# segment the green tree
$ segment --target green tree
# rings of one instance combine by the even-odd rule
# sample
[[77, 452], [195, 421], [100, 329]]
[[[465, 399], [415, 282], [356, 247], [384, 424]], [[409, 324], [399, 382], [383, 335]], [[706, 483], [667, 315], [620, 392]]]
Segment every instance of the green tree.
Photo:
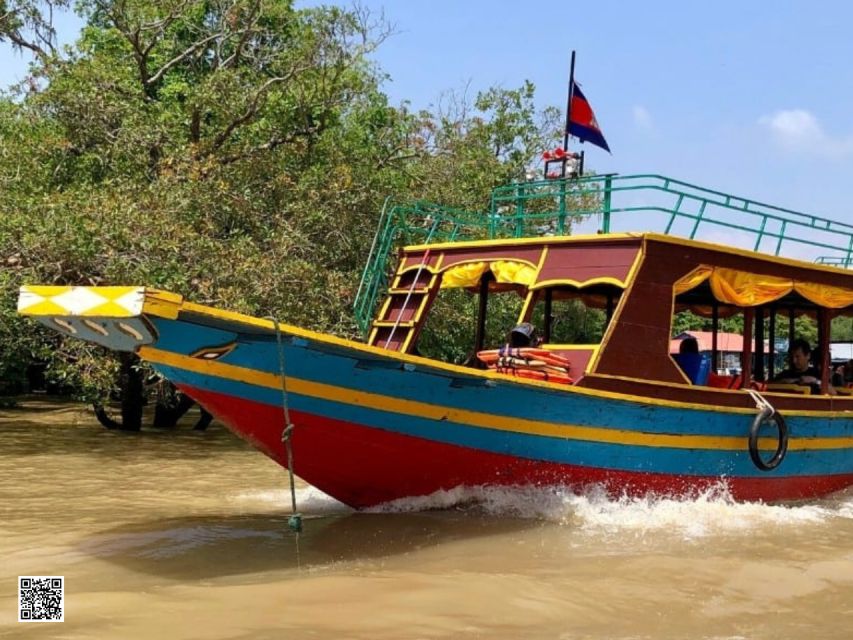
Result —
[[92, 349], [25, 324], [14, 312], [17, 288], [23, 283], [86, 284], [148, 284], [180, 293], [193, 300], [353, 337], [356, 332], [350, 307], [384, 196], [435, 199], [481, 212], [492, 186], [522, 175], [556, 127], [556, 111], [535, 112], [532, 86], [484, 91], [472, 104], [412, 115], [405, 105], [392, 107], [380, 88], [385, 77], [369, 57], [390, 32], [386, 24], [363, 10], [328, 7], [296, 9], [287, 0], [82, 0], [75, 6], [87, 23], [79, 40], [64, 52], [55, 48], [49, 14], [68, 2], [6, 2], [0, 23], [0, 38], [34, 54], [31, 76], [0, 99], [0, 260], [3, 270], [0, 316], [9, 330], [0, 335], [4, 371], [18, 373], [27, 361], [46, 360], [49, 374], [89, 397], [105, 394], [118, 365]]

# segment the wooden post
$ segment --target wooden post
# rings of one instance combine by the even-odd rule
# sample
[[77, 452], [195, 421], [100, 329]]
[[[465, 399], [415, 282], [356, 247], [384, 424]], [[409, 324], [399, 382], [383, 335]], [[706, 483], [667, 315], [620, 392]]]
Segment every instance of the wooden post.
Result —
[[789, 310], [788, 336], [789, 350], [790, 352], [790, 345], [795, 338], [794, 331], [795, 333], [795, 308], [792, 306]]
[[475, 353], [484, 349], [485, 335], [485, 325], [487, 309], [488, 297], [489, 274], [484, 274], [480, 281], [478, 307], [478, 313], [475, 337]]
[[819, 307], [818, 312], [820, 359], [821, 385], [821, 390], [822, 394], [829, 394], [830, 376], [831, 357], [830, 353], [831, 329], [831, 313], [826, 309]]
[[719, 368], [718, 339], [719, 317], [719, 303], [715, 298], [712, 304], [712, 365], [715, 375]]
[[742, 351], [742, 388], [749, 388], [752, 375], [752, 351], [753, 329], [753, 323], [755, 315], [755, 310], [751, 307], [745, 307], [744, 312], [743, 348]]
[[552, 313], [552, 301], [553, 291], [550, 287], [545, 290], [544, 309], [544, 318], [543, 341], [545, 344], [550, 343], [551, 339]]
[[764, 307], [757, 307], [755, 310], [755, 359], [754, 376], [757, 381], [765, 381], [764, 352]]
[[771, 307], [769, 315], [769, 332], [768, 340], [769, 344], [768, 363], [768, 370], [767, 379], [772, 381], [775, 375], [775, 349], [776, 331], [776, 307]]

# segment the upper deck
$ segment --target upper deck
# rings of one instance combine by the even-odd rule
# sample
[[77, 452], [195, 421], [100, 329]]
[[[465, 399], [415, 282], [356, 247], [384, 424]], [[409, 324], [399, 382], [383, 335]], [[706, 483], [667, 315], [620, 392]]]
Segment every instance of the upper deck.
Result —
[[575, 234], [608, 234], [628, 232], [656, 232], [667, 236], [713, 243], [721, 250], [731, 247], [742, 249], [751, 255], [798, 257], [801, 268], [809, 268], [805, 263], [819, 260], [824, 264], [842, 267], [853, 266], [853, 225], [728, 194], [657, 175], [607, 175], [574, 179], [534, 181], [498, 187], [492, 192], [488, 212], [472, 213], [422, 202], [385, 207], [360, 285], [355, 305], [356, 318], [363, 331], [367, 332], [378, 301], [388, 288], [391, 254], [396, 247], [469, 242], [473, 240], [503, 240], [503, 245], [523, 246], [529, 238], [557, 238]]

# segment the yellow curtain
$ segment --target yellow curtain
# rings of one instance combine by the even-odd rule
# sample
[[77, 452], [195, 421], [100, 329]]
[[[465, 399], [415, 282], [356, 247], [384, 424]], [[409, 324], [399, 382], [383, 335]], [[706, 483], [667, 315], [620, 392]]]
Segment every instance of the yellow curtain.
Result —
[[677, 281], [673, 285], [675, 295], [679, 295], [694, 288], [709, 278], [712, 291], [715, 298], [722, 303], [743, 307], [757, 306], [777, 300], [794, 291], [815, 304], [826, 308], [837, 309], [853, 305], [853, 290], [810, 282], [806, 282], [724, 268], [717, 268], [701, 265]]
[[711, 288], [714, 295], [719, 301], [744, 307], [755, 306], [768, 303], [783, 297], [792, 291], [794, 283], [789, 279], [722, 268], [715, 268], [711, 278]]
[[679, 295], [693, 289], [710, 277], [713, 272], [713, 268], [706, 266], [700, 266], [695, 269], [675, 282], [674, 287], [674, 291], [675, 295]]
[[470, 287], [477, 285], [482, 275], [488, 268], [488, 263], [482, 262], [463, 263], [450, 268], [444, 272], [441, 283], [441, 288], [447, 288]]
[[836, 309], [846, 307], [853, 304], [853, 291], [833, 286], [813, 283], [799, 282], [794, 282], [794, 290], [801, 295], [812, 302], [822, 307]]
[[528, 264], [520, 262], [505, 260], [500, 260], [490, 263], [482, 261], [460, 264], [445, 270], [442, 280], [441, 287], [446, 288], [472, 287], [477, 286], [483, 274], [490, 268], [497, 283], [506, 284], [517, 284], [529, 286], [535, 282], [536, 274], [536, 269]]
[[535, 268], [525, 263], [510, 261], [496, 261], [491, 264], [491, 270], [494, 275], [498, 283], [503, 283], [520, 284], [525, 286], [529, 286], [535, 282], [537, 272]]

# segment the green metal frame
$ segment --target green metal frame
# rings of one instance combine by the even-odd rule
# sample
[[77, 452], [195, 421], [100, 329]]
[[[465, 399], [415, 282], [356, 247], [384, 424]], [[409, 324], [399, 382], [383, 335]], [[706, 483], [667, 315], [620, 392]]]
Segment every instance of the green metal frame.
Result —
[[[753, 250], [779, 256], [793, 242], [805, 253], [816, 248], [829, 254], [818, 257], [817, 262], [845, 267], [853, 265], [853, 225], [755, 201], [654, 174], [588, 176], [575, 179], [540, 180], [497, 187], [492, 191], [488, 213], [472, 213], [424, 202], [389, 207], [386, 201], [355, 301], [355, 315], [359, 328], [367, 334], [376, 305], [387, 288], [392, 268], [391, 250], [410, 244], [487, 239], [569, 235], [573, 225], [598, 216], [598, 233], [634, 231], [653, 231], [722, 243], [749, 238]], [[716, 237], [714, 231], [726, 230], [724, 236]]]
[[853, 259], [848, 257], [832, 256], [820, 256], [815, 259], [815, 263], [843, 268], [849, 268], [853, 267]]

